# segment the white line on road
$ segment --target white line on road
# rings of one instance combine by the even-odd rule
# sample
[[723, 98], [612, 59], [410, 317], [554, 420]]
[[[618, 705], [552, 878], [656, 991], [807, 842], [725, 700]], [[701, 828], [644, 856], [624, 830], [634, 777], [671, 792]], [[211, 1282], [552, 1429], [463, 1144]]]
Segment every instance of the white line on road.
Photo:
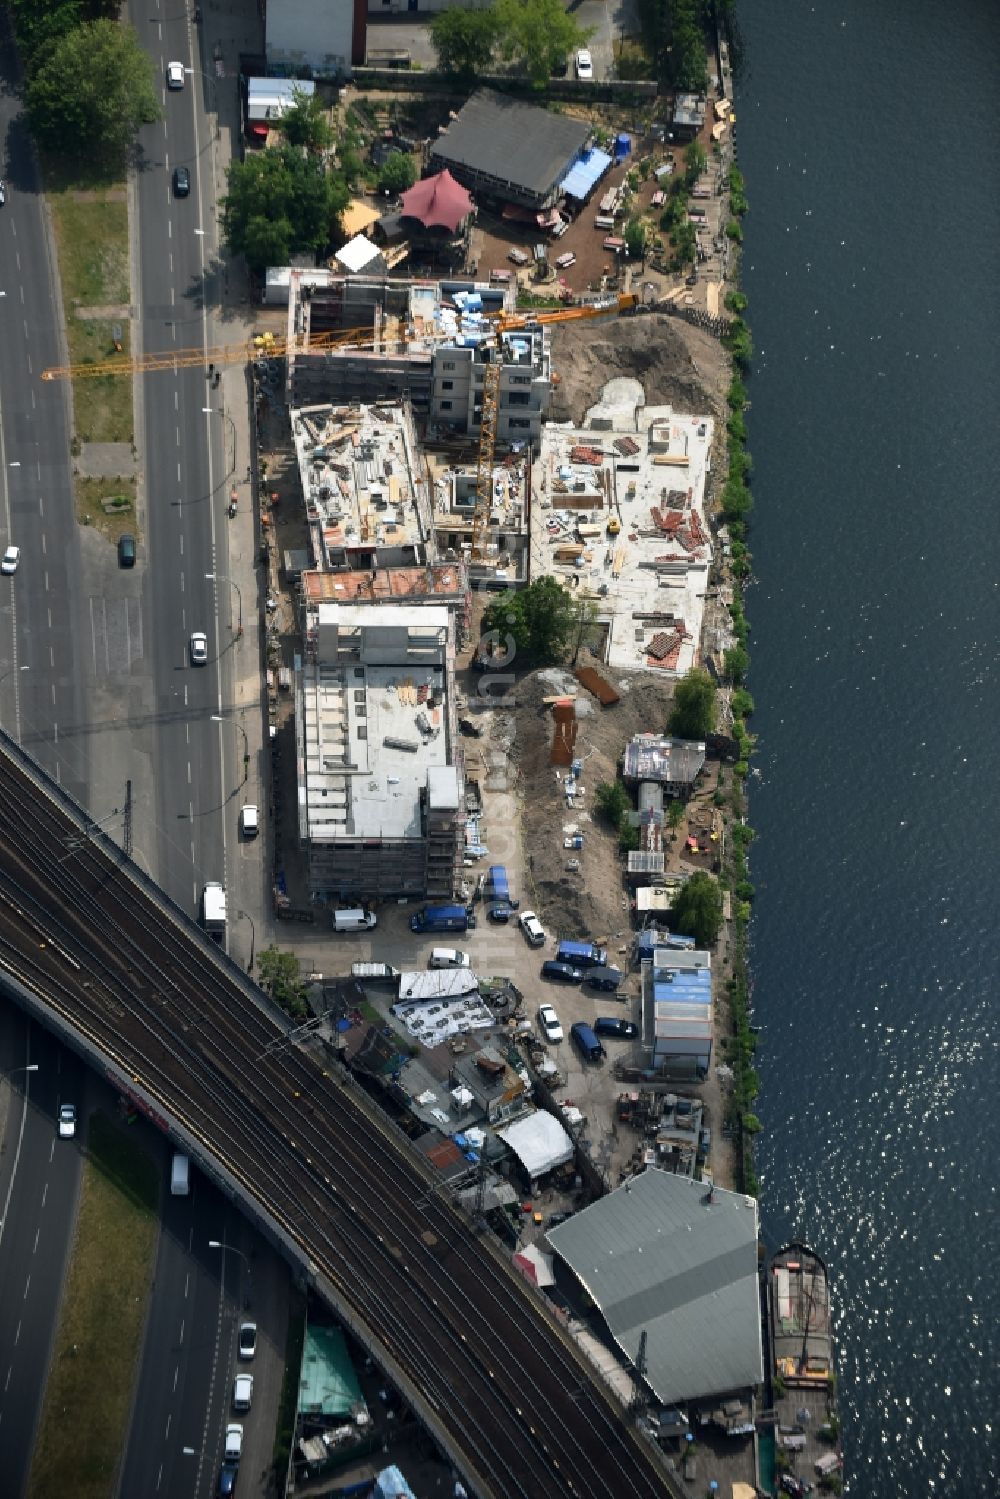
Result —
[[187, 776], [188, 784], [191, 785], [192, 783], [192, 773], [191, 764], [189, 760], [187, 763]]
[[184, 704], [186, 708], [188, 705], [188, 688], [185, 683], [184, 692]]
[[10, 463], [9, 466], [11, 469], [20, 468], [21, 464], [19, 460], [15, 460]]
[[180, 440], [179, 426], [176, 426], [175, 429], [176, 442], [178, 446], [180, 446], [181, 438]]
[[31, 400], [32, 408], [36, 410], [36, 398], [34, 390], [32, 388], [31, 393]]
[[52, 704], [55, 705], [56, 701], [56, 688], [54, 682], [51, 685], [51, 696]]
[[26, 339], [29, 337], [27, 321], [23, 320], [24, 331]]
[[55, 1137], [54, 1137], [50, 1144], [50, 1151], [49, 1160], [51, 1164], [51, 1162], [54, 1156], [55, 1146]]
[[19, 1320], [16, 1331], [14, 1341], [15, 1346], [18, 1344], [20, 1335], [21, 1327], [21, 1321]]
[[40, 1234], [40, 1227], [36, 1228], [36, 1232], [33, 1249], [33, 1254], [37, 1252]]
[[[171, 274], [173, 274], [174, 267], [173, 262], [173, 257], [172, 252], [169, 252], [169, 269]], [[175, 404], [176, 406], [177, 396], [175, 391]]]
[[168, 220], [168, 239], [172, 237], [172, 222]]
[[163, 1472], [162, 1463], [161, 1463], [158, 1469], [156, 1484], [156, 1489], [158, 1492], [161, 1486], [162, 1472]]
[[48, 1186], [48, 1183], [46, 1182], [43, 1187], [43, 1193], [41, 1206], [44, 1208], [46, 1202]]
[[182, 1320], [180, 1329], [179, 1346], [183, 1346], [184, 1341], [185, 1327], [185, 1321], [183, 1318]]
[[43, 531], [41, 538], [43, 555], [46, 555], [47, 551], [46, 535]]
[[183, 570], [180, 575], [180, 591], [183, 593], [185, 590], [185, 575]]
[[186, 1272], [185, 1283], [184, 1298], [186, 1299], [189, 1293], [190, 1283], [190, 1271]]
[[21, 264], [20, 260], [19, 251], [16, 251], [16, 262], [18, 270], [22, 269], [21, 268]]
[[23, 285], [20, 288], [20, 297], [23, 306], [25, 302], [24, 291]]
[[5, 1394], [9, 1388], [12, 1372], [12, 1365], [8, 1369], [4, 1387]]
[[178, 483], [182, 482], [181, 481], [181, 466], [178, 462], [177, 469], [177, 475]]
[[50, 666], [54, 668], [54, 649], [51, 645], [49, 649], [50, 661]]
[[178, 1382], [179, 1374], [179, 1366], [176, 1366], [175, 1369], [173, 1383], [173, 1391], [176, 1392]]
[[44, 582], [44, 588], [47, 593], [49, 590], [49, 575], [46, 569], [43, 574]]
[[[174, 397], [174, 403], [175, 411], [179, 411], [179, 397], [178, 392], [175, 388]], [[171, 263], [172, 261], [172, 255], [171, 257]]]
[[48, 627], [51, 631], [52, 625], [52, 618], [51, 609], [47, 609], [47, 615]]
[[179, 538], [180, 544], [180, 553], [183, 558], [184, 552], [184, 536], [182, 531]]
[[172, 1413], [168, 1413], [167, 1421], [166, 1423], [165, 1438], [169, 1438], [170, 1429], [172, 1418]]
[[171, 307], [175, 306], [175, 289], [171, 286], [170, 292], [171, 302]]
[[28, 1276], [27, 1276], [23, 1299], [26, 1300], [29, 1293], [31, 1276], [30, 1277], [30, 1272]]

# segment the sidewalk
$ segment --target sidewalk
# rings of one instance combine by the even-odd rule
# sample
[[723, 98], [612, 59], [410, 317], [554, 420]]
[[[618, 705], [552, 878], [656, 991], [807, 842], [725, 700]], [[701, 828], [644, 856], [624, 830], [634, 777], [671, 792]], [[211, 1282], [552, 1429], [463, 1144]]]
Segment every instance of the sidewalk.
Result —
[[[253, 486], [250, 415], [252, 388], [248, 367], [241, 361], [222, 367], [220, 388], [211, 388], [205, 403], [217, 410], [224, 427], [225, 468], [217, 490], [223, 537], [218, 563], [218, 601], [223, 628], [230, 626], [234, 642], [232, 698], [222, 708], [246, 733], [249, 758], [240, 801], [259, 805], [264, 833], [254, 844], [237, 844], [226, 875], [230, 899], [230, 952], [243, 965], [268, 942], [271, 925], [270, 908], [264, 897], [268, 857], [270, 782], [262, 672], [265, 575], [258, 565], [259, 530]], [[201, 5], [202, 23], [195, 27], [213, 131], [211, 150], [214, 201], [217, 206], [226, 191], [228, 165], [240, 156], [240, 107], [237, 84], [240, 54], [263, 51], [262, 27], [254, 0], [209, 0]], [[218, 207], [213, 222], [206, 223], [208, 334], [210, 344], [245, 342], [254, 332], [256, 318], [246, 266], [230, 257], [223, 244]], [[233, 744], [235, 784], [239, 782], [240, 739]], [[229, 520], [225, 513], [232, 493], [237, 496], [237, 515]]]

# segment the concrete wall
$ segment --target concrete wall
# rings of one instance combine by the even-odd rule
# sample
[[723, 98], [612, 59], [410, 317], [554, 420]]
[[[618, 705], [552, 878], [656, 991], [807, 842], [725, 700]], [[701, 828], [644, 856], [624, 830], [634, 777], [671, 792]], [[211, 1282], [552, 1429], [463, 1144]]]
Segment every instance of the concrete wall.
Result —
[[366, 25], [366, 8], [362, 0], [292, 0], [268, 0], [266, 16], [266, 53], [269, 66], [277, 64], [289, 68], [308, 68], [323, 77], [348, 75], [354, 62], [362, 62], [364, 57]]

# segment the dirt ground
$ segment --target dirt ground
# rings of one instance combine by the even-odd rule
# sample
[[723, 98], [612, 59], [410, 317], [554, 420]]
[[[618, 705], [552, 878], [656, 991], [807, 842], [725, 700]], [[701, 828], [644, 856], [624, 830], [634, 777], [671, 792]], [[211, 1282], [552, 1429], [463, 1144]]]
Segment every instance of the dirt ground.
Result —
[[718, 340], [706, 331], [666, 314], [650, 314], [597, 324], [587, 323], [556, 325], [551, 329], [552, 365], [560, 380], [553, 392], [550, 420], [581, 422], [587, 408], [595, 402], [605, 382], [617, 375], [628, 375], [642, 382], [647, 405], [669, 404], [679, 413], [722, 415], [730, 376], [730, 359]]
[[[647, 674], [611, 678], [622, 694], [619, 704], [605, 709], [564, 670], [545, 670], [531, 674], [517, 684], [515, 712], [495, 712], [490, 716], [493, 748], [506, 747], [517, 772], [517, 790], [524, 823], [528, 893], [546, 929], [559, 937], [578, 938], [586, 934], [625, 941], [631, 925], [621, 856], [616, 835], [591, 818], [595, 788], [601, 781], [613, 781], [627, 740], [638, 732], [664, 730], [672, 697], [672, 684]], [[542, 699], [565, 690], [577, 693], [578, 734], [575, 753], [583, 763], [584, 796], [575, 808], [567, 805], [559, 777], [566, 773], [549, 763], [552, 729], [552, 710]], [[583, 849], [564, 849], [563, 841], [572, 826], [584, 833]], [[568, 861], [579, 861], [579, 871], [566, 870]], [[583, 652], [579, 664], [592, 664]]]

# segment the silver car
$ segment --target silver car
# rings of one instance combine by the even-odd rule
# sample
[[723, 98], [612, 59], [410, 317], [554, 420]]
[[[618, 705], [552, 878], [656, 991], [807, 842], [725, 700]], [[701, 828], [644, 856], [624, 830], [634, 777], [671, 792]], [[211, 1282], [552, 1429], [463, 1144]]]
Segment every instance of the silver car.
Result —
[[208, 660], [208, 647], [207, 636], [202, 632], [194, 632], [190, 637], [189, 647], [191, 664], [197, 666], [205, 665]]

